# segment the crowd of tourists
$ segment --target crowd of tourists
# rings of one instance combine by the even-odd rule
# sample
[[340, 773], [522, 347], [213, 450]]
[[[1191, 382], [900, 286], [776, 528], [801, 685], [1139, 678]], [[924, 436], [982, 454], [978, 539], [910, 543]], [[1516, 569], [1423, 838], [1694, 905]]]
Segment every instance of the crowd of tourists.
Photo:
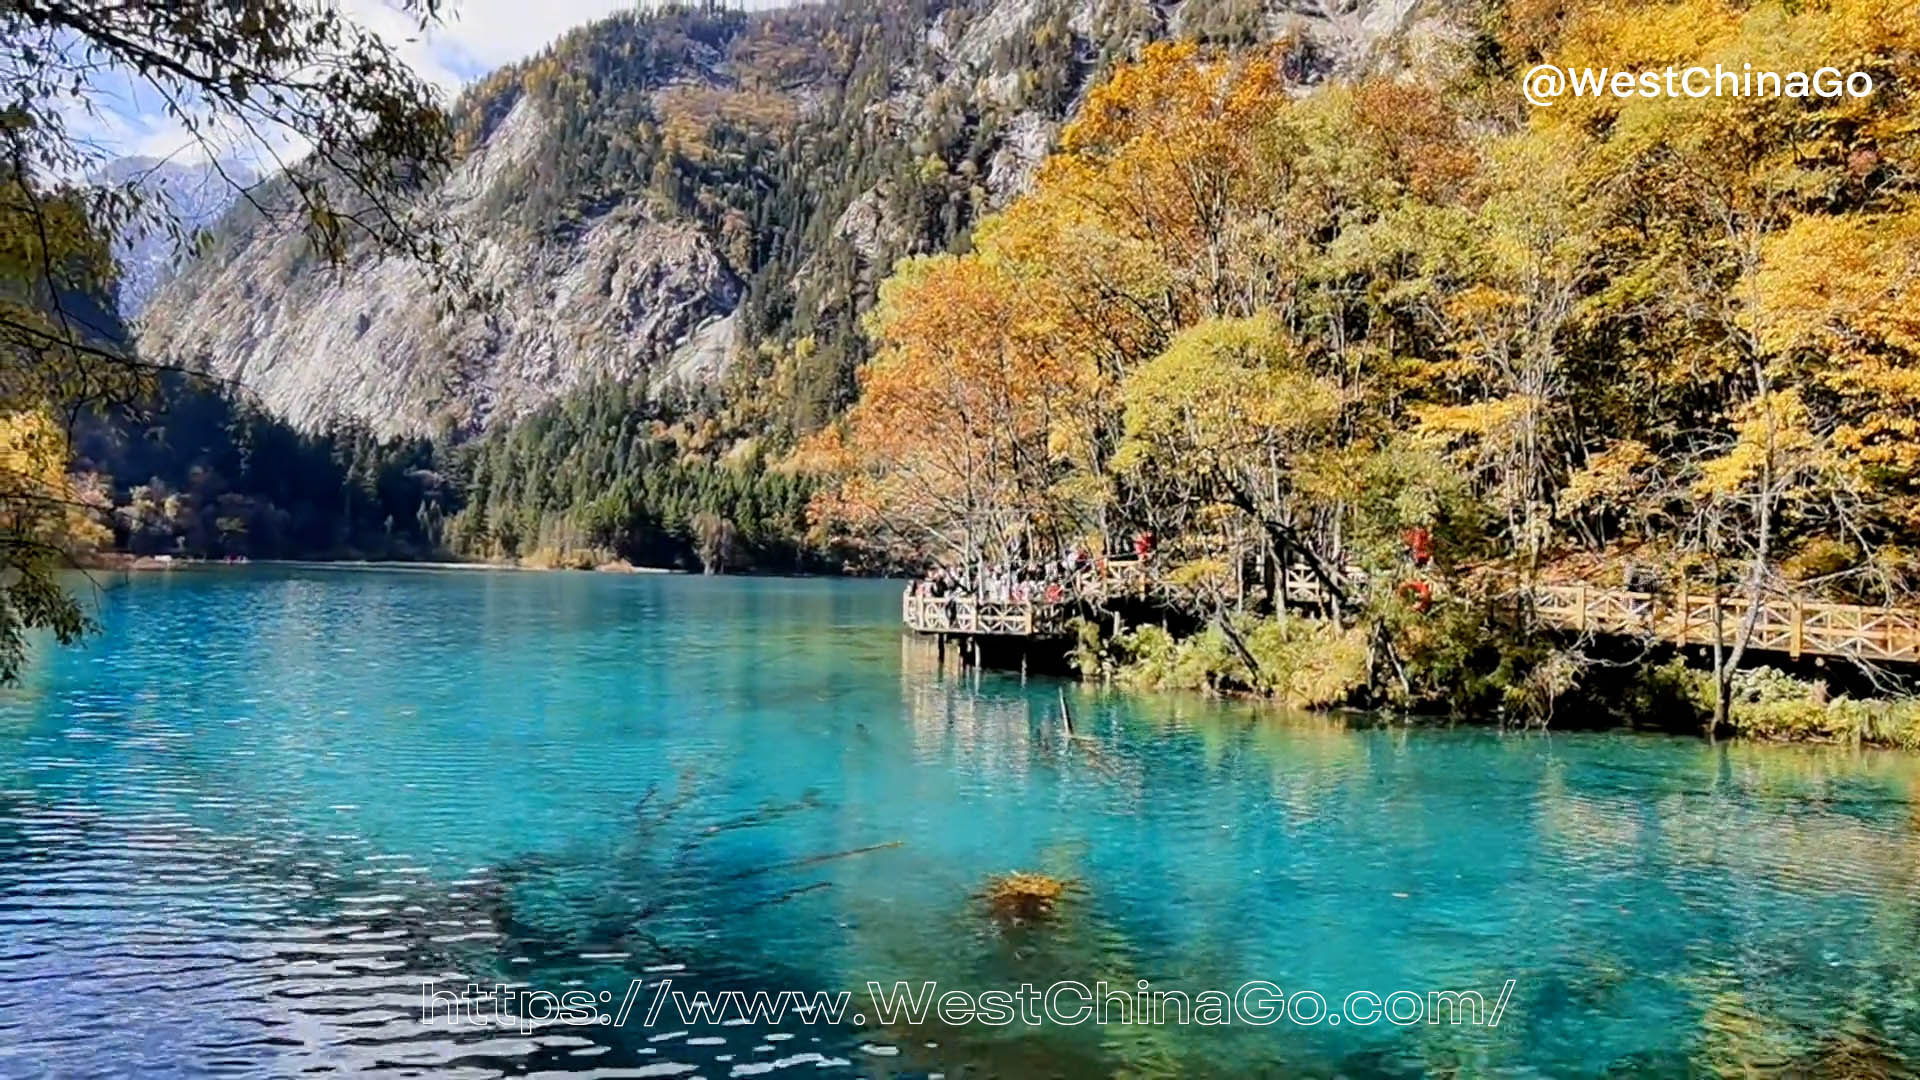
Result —
[[998, 603], [1062, 603], [1090, 565], [1082, 566], [1063, 560], [1049, 563], [1031, 563], [977, 568], [970, 572], [936, 567], [915, 583], [915, 594], [923, 597], [969, 599]]
[[[1107, 560], [1095, 556], [1082, 546], [1072, 545], [1061, 557], [1051, 560], [981, 564], [957, 570], [937, 565], [911, 586], [913, 594], [920, 597], [968, 599], [994, 603], [1058, 604], [1093, 590]], [[1143, 533], [1133, 541], [1134, 557], [1144, 559], [1151, 550], [1151, 535]]]

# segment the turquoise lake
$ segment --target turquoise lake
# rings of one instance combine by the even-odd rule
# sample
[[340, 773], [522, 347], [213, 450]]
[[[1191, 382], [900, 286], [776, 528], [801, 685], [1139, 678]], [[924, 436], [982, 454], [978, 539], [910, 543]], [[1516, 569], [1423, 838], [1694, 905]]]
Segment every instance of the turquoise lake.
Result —
[[[388, 1075], [1218, 1077], [1907, 1075], [1920, 1050], [1920, 761], [1894, 753], [1754, 746], [1624, 734], [1538, 734], [1371, 724], [947, 668], [898, 629], [898, 587], [882, 582], [262, 567], [117, 579], [88, 594], [102, 628], [79, 648], [43, 650], [20, 687], [0, 693], [0, 1076]], [[484, 984], [621, 999], [636, 978], [653, 990], [850, 990], [898, 980], [969, 992], [1070, 981], [1193, 992], [1263, 980], [1338, 1004], [1355, 991], [1511, 990], [1498, 1025], [1189, 1025], [673, 1023], [497, 1025], [422, 1023], [422, 985]], [[1050, 921], [1007, 924], [981, 898], [991, 875], [1041, 870], [1074, 886]], [[1062, 691], [1084, 739], [1061, 734]]]

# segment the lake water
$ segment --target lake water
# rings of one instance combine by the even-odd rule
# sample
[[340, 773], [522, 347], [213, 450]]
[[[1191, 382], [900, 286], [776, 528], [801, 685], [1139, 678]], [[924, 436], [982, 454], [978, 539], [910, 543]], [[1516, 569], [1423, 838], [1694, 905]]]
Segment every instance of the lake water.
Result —
[[[323, 1071], [434, 1075], [1258, 1076], [1904, 1075], [1920, 1054], [1920, 770], [1908, 756], [1616, 735], [1504, 735], [1481, 729], [1362, 728], [1241, 706], [946, 671], [897, 629], [898, 590], [880, 582], [261, 568], [134, 578], [94, 595], [102, 631], [78, 649], [45, 652], [18, 689], [0, 693], [0, 1076], [287, 1075]], [[973, 993], [1066, 981], [1195, 993], [1263, 980], [1340, 1005], [1353, 992], [1476, 990], [1491, 1007], [1512, 980], [1498, 1025], [941, 1023], [686, 1023], [641, 1015], [659, 991], [848, 990], [899, 980]], [[638, 1004], [622, 1024], [422, 1023], [422, 982], [585, 994], [614, 1011], [638, 978]], [[1013, 925], [992, 917], [981, 896], [989, 876], [1018, 868], [1074, 883], [1051, 921]], [[1061, 737], [1057, 708], [1063, 686], [1084, 741]]]

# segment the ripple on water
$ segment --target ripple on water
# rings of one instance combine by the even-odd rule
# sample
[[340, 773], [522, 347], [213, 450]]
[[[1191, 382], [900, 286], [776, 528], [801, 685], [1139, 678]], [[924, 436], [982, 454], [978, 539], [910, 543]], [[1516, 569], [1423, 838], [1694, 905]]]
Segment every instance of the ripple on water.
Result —
[[[1716, 747], [1680, 740], [1367, 730], [1212, 703], [1067, 691], [1091, 741], [1073, 748], [1059, 735], [1055, 684], [946, 679], [899, 648], [892, 589], [865, 583], [709, 581], [538, 575], [295, 572], [261, 569], [134, 584], [108, 594], [97, 639], [47, 658], [0, 709], [0, 1073], [106, 1074], [698, 1075], [1099, 1073], [1391, 1075], [1507, 1071], [1559, 1076], [1723, 1071], [1743, 1063], [1892, 1060], [1920, 1053], [1920, 982], [1911, 973], [1920, 896], [1913, 764], [1903, 757]], [[820, 1031], [793, 1024], [532, 1025], [422, 1024], [422, 981], [606, 994], [729, 988], [837, 989], [899, 978], [979, 990], [1069, 977], [1196, 989], [1264, 978], [1336, 998], [1355, 989], [1519, 987], [1500, 1033], [1424, 1039], [1392, 1032], [1178, 1031], [1144, 1040], [980, 1029]], [[993, 925], [974, 899], [988, 874], [1038, 869], [1075, 881], [1077, 894], [1051, 930]]]

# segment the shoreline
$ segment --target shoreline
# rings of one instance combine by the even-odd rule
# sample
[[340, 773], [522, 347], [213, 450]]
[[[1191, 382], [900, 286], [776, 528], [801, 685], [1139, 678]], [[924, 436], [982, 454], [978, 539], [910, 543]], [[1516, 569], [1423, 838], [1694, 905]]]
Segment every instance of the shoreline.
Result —
[[[1703, 729], [1696, 703], [1670, 697], [1649, 709], [1650, 702], [1628, 702], [1617, 687], [1572, 693], [1546, 724], [1517, 722], [1497, 714], [1481, 719], [1444, 709], [1369, 708], [1351, 704], [1291, 705], [1268, 694], [1236, 686], [1186, 687], [1139, 685], [1116, 672], [1103, 678], [1069, 670], [1058, 675], [1084, 687], [1102, 687], [1126, 693], [1192, 695], [1217, 701], [1237, 701], [1338, 718], [1347, 724], [1417, 727], [1465, 726], [1512, 732], [1586, 731], [1680, 735], [1711, 742], [1725, 740], [1766, 744], [1916, 751], [1920, 738], [1910, 714], [1864, 724], [1854, 716], [1827, 715], [1826, 700], [1774, 704], [1763, 713], [1752, 703], [1737, 703], [1734, 729], [1715, 735]], [[412, 572], [487, 572], [696, 575], [684, 570], [613, 563], [587, 568], [532, 566], [510, 561], [339, 559], [251, 559], [244, 562], [105, 553], [80, 562], [79, 571], [146, 575], [241, 570], [254, 566], [289, 569]], [[1912, 701], [1897, 697], [1853, 699], [1854, 709], [1885, 709]], [[1667, 665], [1648, 660], [1631, 667], [1636, 681], [1658, 676]], [[1001, 664], [987, 663], [984, 668], [1005, 671]], [[1686, 717], [1675, 721], [1670, 711]]]
[[235, 562], [218, 559], [134, 555], [126, 553], [102, 553], [79, 561], [76, 568], [82, 571], [141, 573], [199, 572], [239, 570], [254, 566], [311, 569], [498, 571], [545, 573], [562, 571], [613, 574], [685, 574], [689, 572], [673, 568], [636, 566], [622, 562], [611, 562], [588, 568], [534, 566], [512, 561], [469, 561], [347, 558], [335, 559], [281, 559], [261, 558]]
[[[1407, 727], [1464, 725], [1504, 731], [1632, 731], [1718, 740], [1920, 751], [1920, 694], [1904, 686], [1888, 687], [1821, 659], [1760, 655], [1733, 674], [1728, 719], [1715, 721], [1715, 686], [1699, 649], [1626, 647], [1587, 654], [1578, 677], [1527, 698], [1467, 683], [1397, 695], [1365, 680], [1350, 634], [1334, 634], [1319, 620], [1299, 619], [1282, 649], [1257, 639], [1238, 656], [1207, 640], [1210, 627], [1178, 638], [1148, 623], [1122, 636], [1055, 635], [1038, 670], [1086, 685], [1146, 694], [1171, 693], [1272, 706], [1291, 711]], [[1034, 667], [1029, 641], [974, 637], [974, 646], [950, 650], [961, 666], [1026, 675]], [[943, 636], [912, 625], [909, 611], [907, 632], [922, 640]]]

